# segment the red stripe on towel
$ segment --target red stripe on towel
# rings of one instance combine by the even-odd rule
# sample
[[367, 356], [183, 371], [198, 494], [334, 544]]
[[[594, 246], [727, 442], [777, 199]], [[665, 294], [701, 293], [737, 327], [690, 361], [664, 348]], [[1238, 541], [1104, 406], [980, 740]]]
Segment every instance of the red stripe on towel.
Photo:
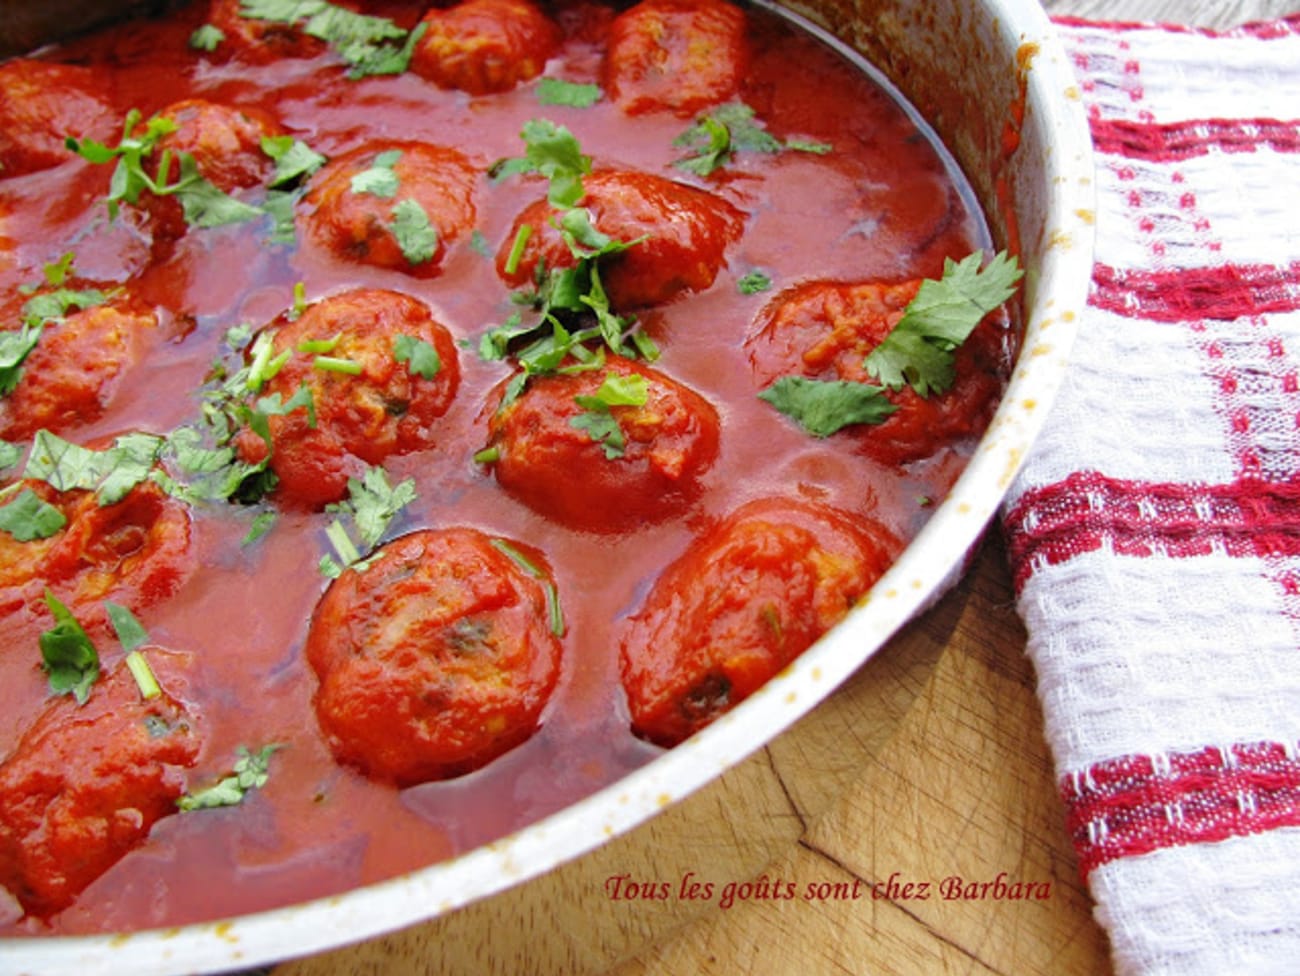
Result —
[[1300, 824], [1300, 762], [1295, 749], [1276, 743], [1252, 743], [1153, 757], [1131, 756], [1103, 762], [1062, 778], [1061, 791], [1067, 810], [1067, 826], [1079, 855], [1081, 873], [1085, 876], [1096, 867], [1117, 859], [1188, 844], [1217, 841]]

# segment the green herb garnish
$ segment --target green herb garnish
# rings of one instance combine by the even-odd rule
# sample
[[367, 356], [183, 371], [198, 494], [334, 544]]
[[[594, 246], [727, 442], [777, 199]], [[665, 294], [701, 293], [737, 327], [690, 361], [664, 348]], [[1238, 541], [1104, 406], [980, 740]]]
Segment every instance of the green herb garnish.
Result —
[[283, 746], [271, 743], [255, 753], [242, 746], [238, 750], [239, 757], [233, 765], [232, 773], [211, 786], [191, 793], [187, 793], [178, 798], [177, 805], [182, 812], [239, 805], [251, 791], [263, 787], [269, 779], [269, 765], [271, 755]]
[[563, 106], [581, 108], [588, 108], [601, 99], [602, 91], [599, 85], [579, 83], [544, 76], [538, 82], [536, 92], [539, 103], [545, 106]]
[[677, 167], [700, 176], [707, 176], [731, 162], [737, 152], [746, 151], [773, 154], [786, 150], [823, 154], [833, 150], [828, 144], [797, 138], [783, 141], [770, 134], [755, 118], [754, 110], [743, 103], [733, 101], [698, 117], [692, 125], [674, 140], [673, 146], [688, 149], [694, 154], [674, 162]]
[[39, 642], [43, 666], [47, 673], [51, 692], [55, 694], [73, 694], [78, 704], [84, 704], [100, 672], [98, 652], [86, 632], [67, 607], [46, 587], [45, 602], [54, 620], [54, 627], [39, 634]]
[[67, 518], [59, 509], [43, 500], [30, 488], [23, 488], [14, 500], [0, 507], [0, 530], [6, 532], [19, 542], [27, 542], [51, 537], [59, 532], [67, 523]]

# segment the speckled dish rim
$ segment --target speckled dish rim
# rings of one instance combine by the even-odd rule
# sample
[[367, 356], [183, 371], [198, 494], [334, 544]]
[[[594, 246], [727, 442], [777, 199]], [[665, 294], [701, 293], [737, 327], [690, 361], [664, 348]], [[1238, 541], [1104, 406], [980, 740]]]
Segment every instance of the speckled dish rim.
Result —
[[1092, 264], [1094, 198], [1091, 144], [1072, 70], [1042, 8], [1033, 0], [987, 0], [975, 5], [997, 34], [1010, 71], [1017, 52], [1037, 48], [1026, 73], [1026, 109], [1045, 141], [1021, 148], [1041, 156], [1043, 212], [1017, 213], [1019, 224], [1044, 228], [1024, 245], [1028, 260], [1025, 344], [1001, 405], [958, 483], [897, 562], [847, 618], [759, 692], [695, 737], [614, 784], [511, 835], [450, 860], [341, 895], [223, 921], [120, 935], [45, 937], [0, 940], [0, 970], [16, 974], [129, 973], [133, 976], [164, 976], [245, 968], [340, 947], [437, 917], [542, 874], [619, 836], [721, 775], [799, 719], [851, 675], [904, 624], [940, 596], [965, 568], [967, 558], [1001, 503], [1060, 386], [1085, 302]]

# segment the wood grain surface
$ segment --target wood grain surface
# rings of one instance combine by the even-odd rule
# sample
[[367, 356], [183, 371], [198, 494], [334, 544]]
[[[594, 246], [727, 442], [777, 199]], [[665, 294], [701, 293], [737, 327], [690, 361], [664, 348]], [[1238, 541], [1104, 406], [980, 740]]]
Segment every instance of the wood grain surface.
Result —
[[[1111, 972], [1105, 935], [1096, 924], [1069, 844], [1020, 621], [1015, 611], [1002, 544], [995, 531], [986, 541], [969, 576], [931, 611], [908, 627], [819, 708], [740, 766], [630, 835], [531, 883], [432, 922], [362, 945], [281, 965], [274, 976], [393, 976], [481, 974], [660, 976], [683, 974], [986, 974], [1102, 976]], [[1296, 0], [1048, 0], [1048, 12], [1104, 19], [1156, 19], [1219, 27], [1297, 10]], [[618, 877], [669, 885], [668, 899], [621, 901], [609, 896]], [[711, 897], [687, 898], [691, 882], [712, 886]]]

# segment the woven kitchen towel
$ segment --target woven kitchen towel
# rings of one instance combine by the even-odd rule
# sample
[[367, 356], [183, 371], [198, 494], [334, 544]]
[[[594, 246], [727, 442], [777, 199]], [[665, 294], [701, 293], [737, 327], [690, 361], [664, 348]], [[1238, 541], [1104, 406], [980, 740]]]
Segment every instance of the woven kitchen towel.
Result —
[[1300, 974], [1300, 14], [1221, 33], [1166, 26], [1057, 20], [1090, 116], [1098, 176], [1097, 253], [1089, 304], [1074, 362], [1051, 420], [1001, 515], [1074, 845], [1121, 974]]

